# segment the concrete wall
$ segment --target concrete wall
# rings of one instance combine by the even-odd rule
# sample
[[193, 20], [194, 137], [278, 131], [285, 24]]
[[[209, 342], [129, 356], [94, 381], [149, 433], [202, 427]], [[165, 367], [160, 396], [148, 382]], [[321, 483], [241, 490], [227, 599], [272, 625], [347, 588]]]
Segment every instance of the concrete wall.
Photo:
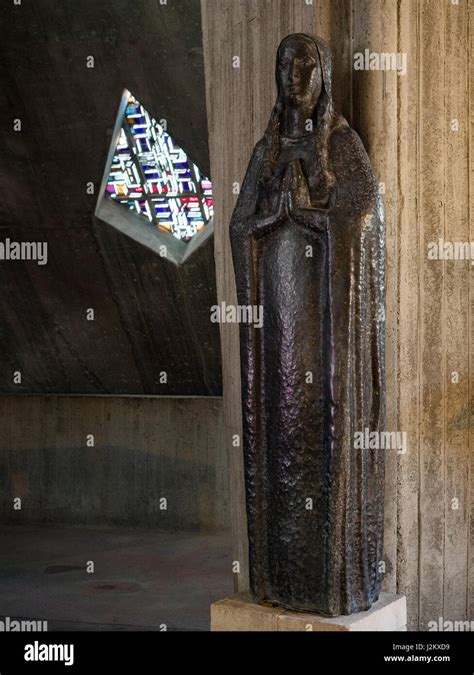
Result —
[[[176, 530], [202, 530], [229, 529], [228, 475], [223, 436], [222, 400], [218, 398], [152, 398], [4, 396], [0, 398], [2, 429], [0, 443], [0, 522], [9, 524], [54, 523], [60, 524], [135, 525]], [[18, 511], [13, 508], [14, 497], [21, 497], [22, 508]], [[160, 510], [160, 498], [167, 498], [167, 510]], [[87, 445], [90, 433], [94, 436], [94, 447]]]
[[[216, 295], [212, 237], [180, 268], [93, 216], [123, 89], [128, 88], [157, 120], [166, 119], [171, 135], [209, 176], [204, 75], [199, 0], [181, 0], [162, 4], [156, 0], [39, 0], [19, 4], [0, 2], [0, 25], [7, 27], [0, 43], [0, 85], [4, 94], [0, 100], [0, 187], [0, 241], [48, 242], [48, 264], [39, 266], [35, 261], [0, 261], [0, 393], [172, 395], [218, 396], [222, 394], [218, 326], [208, 320]], [[94, 68], [86, 68], [87, 56], [94, 56]], [[13, 130], [14, 119], [21, 119], [21, 131]], [[94, 321], [87, 321], [87, 309], [94, 309]], [[94, 195], [85, 190], [88, 183], [94, 183]], [[20, 371], [22, 382], [14, 381], [14, 373]], [[167, 372], [166, 384], [159, 376]]]
[[[387, 236], [387, 429], [408, 432], [409, 450], [403, 457], [390, 452], [387, 457], [385, 540], [386, 589], [407, 594], [410, 628], [426, 629], [430, 619], [463, 620], [474, 616], [473, 489], [474, 455], [471, 444], [471, 391], [470, 366], [474, 353], [471, 300], [473, 273], [469, 262], [440, 262], [427, 259], [427, 243], [439, 238], [473, 241], [472, 185], [474, 149], [472, 145], [474, 64], [468, 58], [474, 35], [474, 3], [470, 0], [398, 0], [232, 0], [202, 0], [203, 28], [210, 137], [211, 164], [218, 208], [215, 241], [218, 300], [236, 303], [228, 226], [235, 199], [233, 184], [242, 181], [254, 144], [262, 137], [275, 99], [274, 69], [276, 48], [284, 35], [299, 31], [317, 34], [330, 42], [335, 59], [335, 103], [362, 137], [385, 193]], [[226, 444], [232, 449], [232, 435], [241, 433], [238, 325], [221, 326]], [[247, 556], [242, 464], [242, 457], [234, 452], [230, 456], [234, 557], [242, 562], [238, 588], [247, 587]], [[404, 76], [382, 71], [354, 71], [353, 54], [363, 50], [407, 53], [408, 71]], [[240, 56], [240, 68], [233, 68], [234, 56]], [[454, 118], [460, 123], [458, 132], [451, 127]]]

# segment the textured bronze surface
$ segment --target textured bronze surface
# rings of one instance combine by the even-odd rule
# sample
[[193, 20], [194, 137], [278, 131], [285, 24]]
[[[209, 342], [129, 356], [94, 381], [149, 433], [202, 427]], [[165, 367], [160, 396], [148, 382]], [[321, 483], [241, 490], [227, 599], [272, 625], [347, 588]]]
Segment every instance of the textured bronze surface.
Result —
[[384, 450], [354, 449], [356, 432], [384, 430], [384, 223], [383, 207], [371, 166], [359, 137], [333, 109], [331, 94], [331, 53], [321, 39], [297, 33], [282, 40], [277, 57], [277, 100], [264, 138], [255, 146], [230, 227], [239, 306], [262, 306], [263, 327], [242, 322], [240, 328], [246, 494], [249, 538], [251, 591], [257, 601], [270, 601], [290, 608], [335, 615], [367, 610], [380, 594], [383, 533]]

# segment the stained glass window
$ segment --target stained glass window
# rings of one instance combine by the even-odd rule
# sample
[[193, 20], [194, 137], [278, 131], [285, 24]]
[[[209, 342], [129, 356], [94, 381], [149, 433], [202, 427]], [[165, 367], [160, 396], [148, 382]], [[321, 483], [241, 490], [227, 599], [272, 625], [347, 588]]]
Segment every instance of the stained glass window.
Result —
[[107, 183], [107, 192], [112, 198], [148, 220], [160, 229], [183, 241], [188, 241], [209, 222], [213, 214], [212, 184], [158, 122], [150, 116], [136, 98], [130, 95], [127, 104]]

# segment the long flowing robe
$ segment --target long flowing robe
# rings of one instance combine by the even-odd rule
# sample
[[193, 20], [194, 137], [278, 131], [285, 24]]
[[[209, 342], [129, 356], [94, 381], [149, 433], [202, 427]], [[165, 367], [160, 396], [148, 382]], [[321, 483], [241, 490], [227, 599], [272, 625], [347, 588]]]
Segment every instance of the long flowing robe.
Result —
[[[232, 219], [230, 230], [239, 305], [263, 307], [263, 327], [242, 323], [240, 327], [244, 459], [249, 543], [251, 592], [256, 600], [332, 616], [366, 610], [378, 598], [381, 582], [385, 451], [355, 448], [356, 433], [384, 429], [384, 244], [383, 209], [371, 166], [360, 139], [341, 117], [333, 113], [320, 122], [327, 125], [323, 136], [320, 129], [300, 139], [286, 138], [274, 127], [255, 147]], [[334, 182], [328, 205], [319, 207], [317, 177], [321, 175], [321, 141]], [[323, 43], [317, 39], [326, 93], [330, 96], [331, 59]], [[276, 132], [278, 136], [278, 156], [273, 155]]]

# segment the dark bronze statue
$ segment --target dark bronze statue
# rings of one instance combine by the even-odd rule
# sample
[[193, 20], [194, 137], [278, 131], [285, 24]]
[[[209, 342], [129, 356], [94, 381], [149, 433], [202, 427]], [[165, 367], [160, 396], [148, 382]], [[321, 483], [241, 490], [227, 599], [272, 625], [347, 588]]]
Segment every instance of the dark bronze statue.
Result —
[[384, 428], [384, 222], [383, 207], [369, 159], [357, 134], [333, 108], [331, 92], [331, 53], [322, 40], [301, 33], [285, 37], [278, 50], [276, 71], [278, 95], [266, 133], [255, 148], [232, 219], [230, 230], [239, 305], [262, 307], [263, 326], [241, 323], [241, 362], [246, 493], [250, 555], [250, 587], [255, 600], [332, 616], [367, 610], [380, 593], [383, 548], [384, 450], [354, 449], [354, 435], [365, 430], [380, 431]]

